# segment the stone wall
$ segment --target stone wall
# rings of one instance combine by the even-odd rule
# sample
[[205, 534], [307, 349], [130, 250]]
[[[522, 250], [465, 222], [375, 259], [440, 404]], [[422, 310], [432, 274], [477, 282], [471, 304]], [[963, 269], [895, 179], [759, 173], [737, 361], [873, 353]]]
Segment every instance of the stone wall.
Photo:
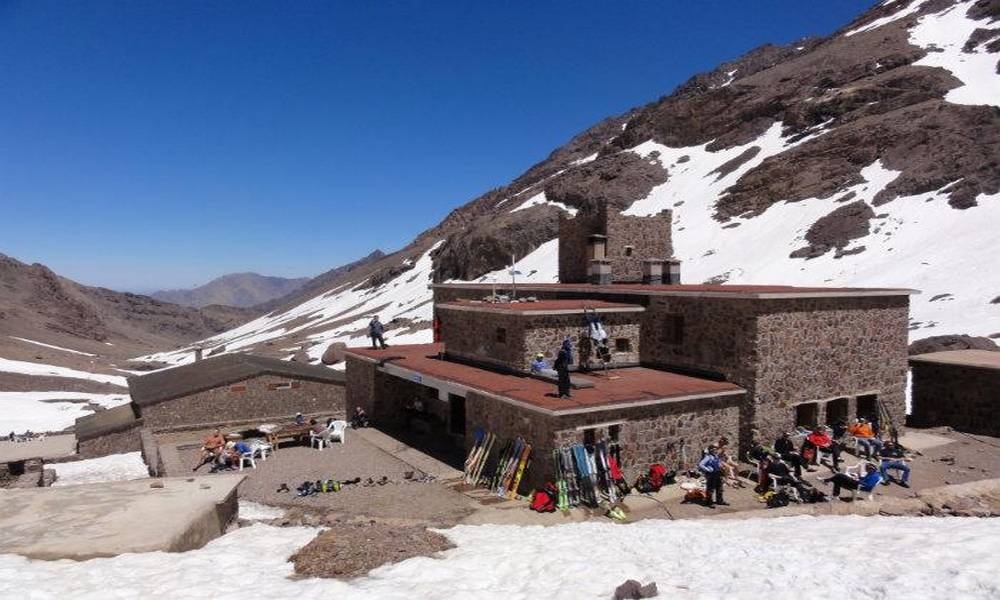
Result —
[[551, 480], [554, 469], [552, 455], [555, 425], [552, 417], [511, 404], [486, 395], [470, 392], [466, 399], [466, 454], [472, 448], [472, 433], [476, 427], [480, 427], [498, 437], [491, 455], [496, 458], [504, 442], [519, 436], [532, 445], [531, 464], [522, 477], [521, 494], [528, 493], [546, 481]]
[[[572, 340], [574, 351], [574, 364], [578, 366], [589, 364], [593, 366], [601, 364], [584, 325], [583, 313], [574, 315], [530, 316], [526, 329], [525, 352], [522, 359], [526, 368], [537, 352], [543, 352], [550, 362], [554, 359], [563, 340], [568, 337]], [[638, 364], [640, 353], [640, 313], [601, 313], [602, 322], [609, 337], [608, 344], [611, 350], [612, 366], [616, 364]], [[629, 350], [625, 351], [616, 351], [616, 343], [618, 339], [626, 340]]]
[[[528, 351], [525, 346], [525, 333], [526, 320], [519, 315], [494, 312], [476, 312], [461, 310], [438, 309], [437, 314], [441, 341], [444, 342], [446, 351], [453, 356], [490, 363], [519, 370], [528, 366], [524, 359]], [[500, 329], [504, 330], [502, 339], [498, 332]]]
[[[522, 494], [555, 478], [555, 469], [551, 453], [554, 448], [584, 441], [584, 429], [593, 427], [597, 441], [611, 439], [608, 424], [617, 425], [623, 463], [630, 480], [654, 463], [663, 463], [669, 468], [691, 468], [697, 463], [702, 448], [724, 436], [734, 439], [738, 431], [741, 396], [730, 396], [622, 409], [612, 407], [604, 411], [562, 416], [548, 415], [526, 409], [485, 395], [470, 393], [467, 399], [467, 432], [478, 426], [498, 436], [498, 445], [518, 435], [533, 446], [531, 465], [521, 488]], [[466, 439], [466, 452], [471, 448], [472, 440], [470, 435]]]
[[560, 216], [559, 229], [559, 280], [563, 283], [584, 283], [589, 281], [589, 270], [591, 255], [588, 241], [591, 235], [599, 234], [607, 237], [605, 257], [611, 261], [612, 280], [616, 282], [642, 282], [642, 260], [647, 259], [665, 259], [672, 256], [671, 228], [673, 215], [668, 209], [654, 216], [646, 217], [623, 215], [602, 205], [598, 210], [590, 212], [581, 211], [576, 217]]
[[[155, 431], [200, 426], [231, 425], [239, 423], [265, 422], [269, 420], [287, 420], [297, 412], [344, 418], [344, 385], [323, 383], [266, 375], [147, 406], [139, 407], [145, 426]], [[280, 387], [288, 384], [292, 385], [284, 390]]]
[[897, 426], [902, 426], [905, 418], [905, 392], [907, 365], [908, 297], [866, 297], [848, 299], [802, 299], [760, 302], [761, 313], [757, 320], [757, 374], [754, 386], [755, 400], [755, 425], [767, 439], [794, 425], [795, 405], [848, 396], [851, 411], [856, 411], [856, 397], [863, 395], [877, 395]]
[[559, 417], [554, 437], [558, 446], [584, 442], [584, 428], [594, 427], [595, 440], [612, 440], [612, 426], [618, 429], [618, 440], [622, 453], [622, 466], [628, 473], [630, 483], [636, 475], [647, 471], [652, 463], [664, 464], [668, 468], [681, 470], [695, 467], [703, 449], [723, 436], [734, 441], [739, 431], [741, 396], [720, 396], [722, 397], [660, 404], [624, 410], [614, 410]]
[[591, 257], [588, 245], [589, 237], [594, 234], [606, 234], [602, 214], [581, 212], [574, 217], [569, 217], [561, 212], [559, 219], [559, 266], [558, 270], [560, 283], [585, 283], [589, 281], [589, 263]]
[[354, 408], [360, 406], [371, 417], [377, 413], [376, 400], [374, 392], [375, 378], [377, 371], [377, 366], [375, 362], [347, 354], [345, 360], [345, 411], [353, 415]]
[[[575, 365], [586, 361], [599, 362], [592, 349], [585, 325], [584, 313], [559, 315], [510, 314], [498, 312], [479, 312], [443, 309], [438, 311], [441, 338], [449, 355], [517, 370], [526, 370], [536, 353], [543, 352], [551, 363], [562, 341], [567, 336], [573, 340]], [[613, 364], [637, 364], [640, 356], [639, 313], [602, 313], [601, 317], [609, 337]], [[617, 338], [627, 339], [628, 351], [615, 351]], [[497, 331], [501, 327], [504, 331], [503, 342], [499, 341]]]
[[136, 421], [133, 426], [117, 431], [104, 433], [99, 436], [89, 439], [79, 441], [77, 451], [80, 458], [95, 458], [115, 454], [139, 451], [141, 447], [140, 434], [142, 427], [142, 423]]
[[642, 283], [642, 260], [647, 259], [665, 259], [672, 256], [671, 232], [672, 214], [670, 210], [665, 210], [657, 215], [648, 217], [628, 216], [612, 211], [606, 215], [607, 257], [611, 262], [613, 282], [623, 282]]
[[977, 368], [951, 364], [939, 364], [915, 361], [912, 365], [912, 412], [909, 423], [916, 426], [929, 427], [946, 425], [963, 432], [1000, 437], [1000, 418], [997, 413], [1000, 408], [1000, 370]]

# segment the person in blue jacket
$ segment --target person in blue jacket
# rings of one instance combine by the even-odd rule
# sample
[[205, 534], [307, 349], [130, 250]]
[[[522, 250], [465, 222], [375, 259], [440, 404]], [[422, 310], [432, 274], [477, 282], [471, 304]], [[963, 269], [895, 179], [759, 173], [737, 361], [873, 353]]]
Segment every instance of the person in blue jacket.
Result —
[[372, 348], [376, 349], [380, 346], [382, 350], [388, 347], [384, 339], [384, 326], [380, 321], [378, 315], [374, 315], [368, 326], [369, 330], [369, 336], [372, 340]]
[[713, 507], [716, 505], [728, 505], [723, 498], [722, 473], [722, 464], [718, 454], [718, 446], [712, 445], [708, 447], [708, 451], [699, 463], [698, 468], [701, 473], [705, 476], [706, 480], [707, 507]]
[[864, 474], [857, 478], [845, 473], [837, 473], [828, 478], [819, 478], [824, 483], [833, 483], [833, 496], [839, 496], [841, 488], [849, 490], [858, 490], [864, 492], [871, 492], [881, 482], [881, 475], [878, 469], [871, 463], [864, 464]]

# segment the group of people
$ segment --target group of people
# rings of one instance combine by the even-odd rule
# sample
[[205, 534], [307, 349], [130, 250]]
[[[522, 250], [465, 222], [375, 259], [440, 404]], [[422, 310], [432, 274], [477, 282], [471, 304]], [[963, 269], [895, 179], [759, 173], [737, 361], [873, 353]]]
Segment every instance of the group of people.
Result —
[[[782, 433], [770, 448], [754, 443], [747, 456], [758, 464], [758, 492], [766, 491], [774, 483], [779, 486], [786, 485], [796, 485], [802, 482], [802, 469], [814, 471], [822, 452], [830, 455], [832, 476], [820, 478], [821, 482], [833, 484], [833, 495], [839, 495], [841, 489], [871, 491], [877, 484], [888, 485], [894, 480], [893, 471], [897, 473], [896, 484], [907, 488], [911, 469], [902, 447], [891, 441], [882, 441], [874, 427], [865, 418], [859, 418], [849, 425], [841, 422], [831, 427], [821, 426], [807, 433], [798, 449], [787, 432]], [[839, 471], [844, 434], [851, 434], [857, 442], [859, 457], [866, 459], [861, 472], [854, 475]]]
[[243, 456], [252, 452], [252, 448], [242, 440], [227, 440], [225, 436], [220, 429], [215, 429], [209, 436], [204, 439], [203, 444], [199, 451], [198, 460], [191, 471], [196, 471], [207, 464], [211, 464], [213, 472], [220, 470], [239, 468]]

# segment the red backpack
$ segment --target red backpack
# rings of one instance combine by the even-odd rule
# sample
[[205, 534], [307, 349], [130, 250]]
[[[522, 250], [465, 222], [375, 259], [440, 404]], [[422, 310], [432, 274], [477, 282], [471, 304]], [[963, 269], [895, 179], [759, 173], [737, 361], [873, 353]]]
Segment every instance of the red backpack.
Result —
[[650, 483], [655, 490], [659, 490], [664, 484], [664, 479], [667, 473], [666, 468], [661, 464], [654, 464], [650, 466], [648, 477]]
[[556, 508], [556, 500], [558, 497], [558, 491], [553, 484], [547, 483], [540, 489], [538, 489], [534, 492], [530, 506], [530, 509], [539, 512], [555, 512]]

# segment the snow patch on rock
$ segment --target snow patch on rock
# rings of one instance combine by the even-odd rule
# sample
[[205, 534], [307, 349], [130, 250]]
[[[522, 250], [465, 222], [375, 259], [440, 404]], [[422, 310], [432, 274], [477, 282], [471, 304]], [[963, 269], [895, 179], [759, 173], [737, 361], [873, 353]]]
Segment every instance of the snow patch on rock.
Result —
[[963, 52], [963, 47], [977, 28], [990, 28], [990, 23], [986, 20], [975, 21], [966, 14], [975, 1], [969, 0], [933, 14], [922, 16], [910, 32], [910, 43], [930, 51], [913, 65], [945, 68], [961, 81], [962, 85], [947, 92], [945, 99], [955, 104], [1000, 106], [1000, 76], [997, 72], [997, 63], [1000, 55], [987, 52], [984, 48], [978, 47], [971, 52]]

